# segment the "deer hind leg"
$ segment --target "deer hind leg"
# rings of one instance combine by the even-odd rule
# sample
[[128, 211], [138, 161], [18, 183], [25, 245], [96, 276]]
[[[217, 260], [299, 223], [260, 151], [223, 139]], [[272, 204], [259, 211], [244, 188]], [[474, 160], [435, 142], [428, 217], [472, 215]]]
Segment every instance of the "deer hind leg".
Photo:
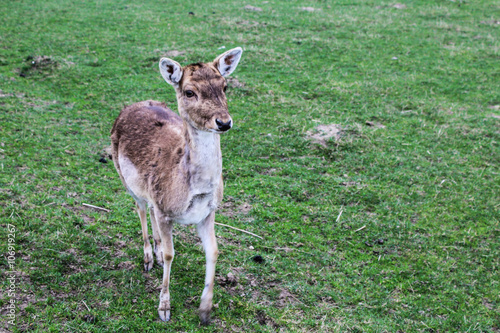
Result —
[[146, 205], [143, 203], [136, 202], [137, 211], [139, 215], [141, 223], [141, 227], [142, 231], [144, 247], [144, 270], [149, 271], [152, 269], [154, 261], [153, 257], [153, 253], [149, 238], [148, 231], [147, 219], [146, 210]]
[[153, 250], [156, 257], [157, 263], [161, 266], [165, 265], [164, 264], [163, 253], [161, 239], [159, 231], [158, 222], [156, 219], [154, 212], [154, 208], [150, 206], [150, 216], [152, 227], [154, 244]]
[[214, 228], [214, 222], [215, 214], [213, 211], [203, 222], [197, 225], [198, 232], [203, 244], [206, 256], [206, 272], [204, 289], [202, 294], [200, 307], [199, 310], [199, 316], [202, 324], [207, 325], [210, 321], [210, 314], [212, 306], [213, 293], [215, 270], [216, 263], [218, 255], [218, 251]]
[[169, 220], [156, 208], [155, 208], [154, 212], [157, 223], [159, 235], [160, 235], [163, 254], [163, 277], [158, 310], [159, 316], [162, 321], [170, 321], [170, 300], [169, 285], [171, 266], [172, 261], [174, 257], [174, 252], [172, 236], [173, 221]]

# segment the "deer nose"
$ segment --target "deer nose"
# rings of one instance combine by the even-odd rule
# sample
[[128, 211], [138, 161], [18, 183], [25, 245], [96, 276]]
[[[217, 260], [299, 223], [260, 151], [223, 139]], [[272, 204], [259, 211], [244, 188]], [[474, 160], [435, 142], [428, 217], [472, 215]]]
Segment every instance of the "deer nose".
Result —
[[230, 119], [229, 121], [225, 122], [222, 121], [218, 119], [215, 120], [219, 131], [224, 131], [222, 132], [229, 130], [232, 126], [232, 120]]

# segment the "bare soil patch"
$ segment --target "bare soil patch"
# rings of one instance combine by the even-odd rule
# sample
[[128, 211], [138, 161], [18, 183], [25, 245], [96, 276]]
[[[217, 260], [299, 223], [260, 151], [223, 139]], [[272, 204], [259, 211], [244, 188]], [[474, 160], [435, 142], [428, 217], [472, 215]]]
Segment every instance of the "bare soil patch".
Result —
[[300, 7], [300, 10], [305, 11], [312, 12], [321, 10], [313, 7]]
[[123, 261], [125, 262], [121, 262], [118, 264], [118, 268], [124, 270], [132, 270], [136, 268], [136, 264], [132, 261]]
[[262, 8], [249, 5], [246, 5], [244, 8], [244, 9], [252, 11], [260, 11], [258, 12], [262, 11]]
[[276, 329], [279, 328], [279, 325], [270, 317], [266, 315], [264, 311], [258, 310], [256, 314], [256, 318], [260, 325], [266, 326], [270, 326]]
[[246, 215], [251, 211], [252, 207], [249, 203], [244, 202], [238, 205], [234, 202], [230, 200], [228, 200], [222, 204], [220, 208], [221, 208], [220, 213], [225, 216], [228, 217], [233, 217], [239, 215]]
[[281, 291], [277, 301], [276, 300], [276, 305], [280, 307], [283, 307], [287, 306], [291, 304], [296, 304], [298, 301], [296, 297], [289, 291], [286, 288], [280, 287]]
[[168, 57], [177, 57], [185, 54], [185, 51], [171, 50], [169, 51], [168, 51], [164, 54]]
[[13, 93], [4, 93], [0, 88], [0, 98], [11, 97], [23, 98], [26, 95], [22, 93], [15, 94]]
[[233, 87], [237, 88], [241, 88], [245, 86], [245, 83], [244, 83], [236, 78], [234, 77], [229, 77], [226, 79], [230, 86]]
[[392, 7], [398, 9], [405, 9], [407, 6], [405, 4], [397, 3], [391, 6]]
[[328, 125], [320, 125], [309, 131], [306, 134], [307, 139], [322, 146], [326, 148], [327, 146], [326, 142], [330, 139], [334, 138], [335, 142], [339, 140], [343, 129], [340, 125], [336, 124], [332, 124]]

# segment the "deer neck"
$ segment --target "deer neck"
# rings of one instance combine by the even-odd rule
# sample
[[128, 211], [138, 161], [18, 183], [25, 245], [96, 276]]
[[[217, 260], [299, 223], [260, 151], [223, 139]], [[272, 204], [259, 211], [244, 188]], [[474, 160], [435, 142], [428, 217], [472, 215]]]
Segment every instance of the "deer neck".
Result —
[[184, 133], [186, 141], [186, 166], [190, 175], [190, 184], [196, 186], [197, 183], [212, 183], [214, 186], [218, 184], [222, 171], [222, 162], [220, 146], [220, 135], [216, 133], [199, 130], [195, 128], [187, 122], [184, 122]]

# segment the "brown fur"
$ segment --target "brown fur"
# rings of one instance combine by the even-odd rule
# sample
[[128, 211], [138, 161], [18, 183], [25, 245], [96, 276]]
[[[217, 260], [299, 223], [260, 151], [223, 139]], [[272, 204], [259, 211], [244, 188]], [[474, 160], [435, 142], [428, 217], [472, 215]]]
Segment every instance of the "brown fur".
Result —
[[[125, 185], [118, 161], [119, 152], [127, 156], [136, 167], [140, 174], [140, 178], [143, 182], [141, 187], [151, 194], [151, 199], [160, 204], [161, 210], [168, 215], [179, 210], [186, 195], [178, 195], [188, 191], [190, 183], [180, 180], [189, 178], [186, 169], [180, 168], [175, 174], [170, 171], [189, 157], [185, 156], [186, 138], [181, 134], [184, 126], [182, 119], [163, 103], [155, 101], [146, 101], [133, 104], [123, 109], [113, 126], [111, 139], [113, 144], [113, 159], [115, 166]], [[164, 200], [163, 196], [166, 192], [175, 193], [178, 200]]]

